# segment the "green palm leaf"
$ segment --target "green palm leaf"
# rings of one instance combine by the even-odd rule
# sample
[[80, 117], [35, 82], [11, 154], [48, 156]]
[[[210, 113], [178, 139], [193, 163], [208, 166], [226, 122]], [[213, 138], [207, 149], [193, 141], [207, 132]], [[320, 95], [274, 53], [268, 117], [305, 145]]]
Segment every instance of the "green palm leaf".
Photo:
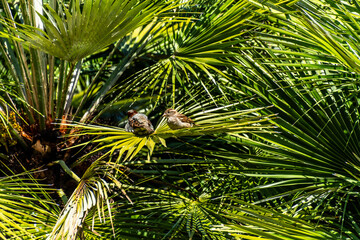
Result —
[[[78, 183], [77, 187], [67, 201], [66, 204], [59, 215], [56, 222], [53, 227], [51, 232], [46, 239], [75, 239], [82, 236], [86, 233], [96, 238], [101, 237], [94, 229], [95, 222], [104, 224], [111, 229], [109, 232], [114, 232], [112, 220], [110, 197], [110, 193], [112, 190], [110, 188], [109, 180], [121, 189], [121, 183], [111, 174], [111, 170], [120, 171], [119, 166], [104, 162], [98, 159], [87, 170], [81, 178], [73, 176]], [[126, 193], [123, 190], [123, 192], [126, 197]]]
[[257, 239], [282, 240], [309, 239], [307, 240], [326, 239], [346, 239], [344, 238], [339, 238], [339, 234], [330, 232], [310, 224], [305, 221], [282, 214], [254, 205], [236, 199], [232, 199], [240, 205], [229, 207], [234, 211], [225, 210], [223, 214], [225, 218], [235, 220], [238, 224], [228, 224], [224, 226], [219, 226], [215, 229], [222, 232], [227, 232], [237, 238], [253, 240]]
[[[48, 5], [46, 5], [46, 13], [49, 18], [39, 15], [44, 24], [45, 31], [26, 25], [18, 24], [16, 28], [12, 27], [11, 22], [2, 21], [12, 32], [1, 32], [2, 37], [10, 37], [18, 41], [21, 41], [52, 55], [71, 62], [76, 62], [90, 55], [102, 50], [110, 44], [120, 39], [138, 27], [152, 20], [162, 11], [166, 11], [165, 5], [160, 1], [145, 1], [139, 2], [135, 0], [127, 1], [116, 1], [108, 0], [104, 1], [94, 0], [88, 0], [81, 4], [81, 1], [77, 0], [72, 4], [70, 10], [63, 5], [59, 5], [62, 14], [58, 13]], [[100, 19], [93, 16], [102, 16]]]
[[123, 128], [111, 127], [83, 124], [67, 124], [76, 128], [81, 132], [72, 134], [70, 137], [79, 137], [85, 135], [97, 137], [93, 140], [73, 147], [78, 147], [89, 144], [99, 144], [99, 147], [85, 156], [85, 158], [97, 152], [104, 152], [103, 157], [112, 156], [117, 156], [116, 162], [119, 162], [125, 152], [126, 154], [123, 161], [134, 158], [141, 150], [145, 145], [149, 150], [149, 157], [152, 153], [157, 143], [166, 147], [166, 143], [165, 139], [173, 137], [192, 136], [198, 136], [210, 134], [233, 133], [245, 133], [251, 131], [271, 131], [271, 125], [266, 124], [272, 116], [260, 117], [255, 113], [262, 109], [250, 109], [250, 110], [226, 112], [211, 112], [194, 114], [193, 120], [199, 125], [191, 128], [172, 130], [167, 126], [165, 119], [162, 119], [157, 126], [154, 133], [148, 136], [137, 136], [130, 132], [126, 132]]
[[0, 201], [0, 239], [19, 238], [24, 238], [30, 237], [34, 239], [43, 239], [51, 229], [51, 225], [56, 222], [56, 215], [59, 210], [56, 205], [51, 199], [49, 195], [51, 190], [45, 185], [37, 183], [35, 180], [23, 174], [0, 178], [0, 185], [1, 191], [0, 196], [1, 200]]
[[134, 76], [137, 84], [142, 83], [143, 91], [149, 90], [158, 92], [157, 104], [161, 96], [167, 89], [171, 84], [172, 103], [175, 104], [176, 94], [178, 88], [185, 89], [187, 94], [192, 95], [189, 89], [193, 85], [199, 83], [203, 88], [210, 98], [215, 99], [211, 91], [215, 87], [224, 95], [222, 83], [219, 78], [229, 79], [227, 68], [236, 64], [232, 59], [236, 54], [236, 46], [241, 42], [241, 38], [248, 33], [246, 22], [254, 17], [253, 11], [258, 11], [247, 1], [220, 0], [213, 2], [214, 6], [205, 4], [201, 5], [203, 13], [199, 17], [193, 18], [185, 18], [181, 15], [183, 10], [185, 15], [187, 9], [180, 9], [179, 17], [174, 21], [162, 26], [163, 30], [156, 35], [144, 49], [142, 56], [145, 59], [150, 57], [154, 62], [149, 68], [149, 71], [138, 71]]
[[[278, 133], [256, 133], [250, 139], [234, 134], [238, 138], [242, 138], [242, 143], [261, 150], [261, 155], [256, 154], [240, 155], [226, 153], [232, 159], [242, 163], [250, 163], [250, 165], [240, 171], [224, 171], [234, 175], [243, 174], [247, 176], [273, 178], [275, 183], [256, 187], [252, 190], [267, 192], [270, 188], [273, 194], [258, 202], [270, 202], [277, 199], [291, 208], [295, 205], [294, 209], [287, 211], [293, 214], [304, 214], [310, 219], [319, 218], [319, 222], [328, 222], [339, 227], [338, 231], [343, 235], [350, 233], [346, 230], [354, 225], [346, 213], [339, 219], [333, 219], [339, 211], [356, 210], [358, 201], [355, 197], [358, 188], [359, 162], [359, 126], [357, 70], [358, 52], [357, 47], [351, 47], [357, 40], [356, 26], [348, 15], [349, 11], [356, 9], [348, 5], [339, 5], [327, 1], [331, 6], [330, 10], [320, 8], [316, 10], [305, 3], [297, 5], [304, 14], [299, 13], [293, 14], [290, 22], [285, 15], [279, 13], [290, 9], [273, 5], [269, 2], [267, 6], [278, 13], [267, 18], [275, 24], [255, 23], [265, 31], [259, 32], [247, 43], [255, 49], [242, 48], [242, 55], [238, 58], [242, 67], [236, 67], [242, 83], [233, 82], [233, 87], [244, 93], [245, 96], [255, 95], [249, 106], [275, 105], [273, 109], [267, 109], [264, 114], [277, 113], [278, 118], [272, 121], [277, 127]], [[330, 22], [334, 11], [339, 18], [339, 28]]]

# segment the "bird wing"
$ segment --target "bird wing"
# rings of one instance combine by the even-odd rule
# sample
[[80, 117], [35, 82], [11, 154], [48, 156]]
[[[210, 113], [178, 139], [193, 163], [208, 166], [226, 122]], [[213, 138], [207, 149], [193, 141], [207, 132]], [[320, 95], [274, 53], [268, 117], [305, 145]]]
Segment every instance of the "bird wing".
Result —
[[178, 114], [178, 119], [179, 117], [180, 121], [188, 123], [190, 123], [194, 124], [194, 121], [190, 118], [186, 116], [183, 114]]
[[138, 124], [136, 120], [133, 118], [129, 118], [128, 122], [131, 128], [133, 128]]

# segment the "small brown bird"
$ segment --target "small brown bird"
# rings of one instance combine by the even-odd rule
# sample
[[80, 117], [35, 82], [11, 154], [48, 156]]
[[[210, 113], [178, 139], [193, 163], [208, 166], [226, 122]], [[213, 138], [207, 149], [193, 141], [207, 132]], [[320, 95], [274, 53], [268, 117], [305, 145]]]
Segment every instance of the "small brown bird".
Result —
[[167, 118], [167, 123], [170, 128], [171, 129], [176, 130], [174, 129], [188, 128], [193, 127], [195, 124], [193, 120], [183, 114], [178, 113], [175, 109], [167, 109], [163, 115], [163, 117]]
[[131, 109], [127, 113], [128, 117], [128, 121], [126, 125], [125, 126], [125, 130], [128, 132], [132, 132], [136, 135], [143, 136], [149, 135], [154, 132], [154, 130], [153, 126], [147, 116], [136, 111]]

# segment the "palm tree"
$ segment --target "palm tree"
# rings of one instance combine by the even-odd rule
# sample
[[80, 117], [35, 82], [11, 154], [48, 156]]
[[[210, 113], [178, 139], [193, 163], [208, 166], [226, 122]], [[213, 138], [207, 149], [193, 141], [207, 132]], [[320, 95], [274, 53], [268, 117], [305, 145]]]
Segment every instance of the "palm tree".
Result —
[[[306, 0], [296, 2], [215, 0], [169, 1], [97, 0], [50, 2], [42, 6], [23, 1], [3, 1], [0, 33], [1, 65], [0, 126], [1, 168], [3, 176], [0, 180], [0, 238], [5, 239], [274, 239], [359, 239], [358, 206], [359, 137], [358, 86], [358, 3]], [[147, 114], [155, 127], [154, 133], [148, 136], [139, 136], [125, 131], [126, 111], [131, 108]], [[170, 106], [192, 118], [197, 126], [188, 129], [170, 130], [161, 114]]]

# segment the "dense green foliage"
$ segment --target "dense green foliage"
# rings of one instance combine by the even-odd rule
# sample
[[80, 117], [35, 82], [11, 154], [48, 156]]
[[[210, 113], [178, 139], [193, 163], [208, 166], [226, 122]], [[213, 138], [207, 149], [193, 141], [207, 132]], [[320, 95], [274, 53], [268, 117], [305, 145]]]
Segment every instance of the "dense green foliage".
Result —
[[[186, 1], [146, 0], [103, 0], [29, 1], [2, 1], [0, 26], [0, 239], [7, 239], [300, 239], [318, 240], [339, 239], [360, 240], [360, 210], [359, 206], [360, 176], [360, 97], [360, 5], [359, 1], [307, 0], [289, 1], [231, 0], [190, 0]], [[148, 136], [138, 136], [124, 130], [129, 108], [148, 115], [156, 130]], [[192, 118], [196, 124], [193, 128], [171, 130], [162, 115], [167, 108], [174, 108]]]

